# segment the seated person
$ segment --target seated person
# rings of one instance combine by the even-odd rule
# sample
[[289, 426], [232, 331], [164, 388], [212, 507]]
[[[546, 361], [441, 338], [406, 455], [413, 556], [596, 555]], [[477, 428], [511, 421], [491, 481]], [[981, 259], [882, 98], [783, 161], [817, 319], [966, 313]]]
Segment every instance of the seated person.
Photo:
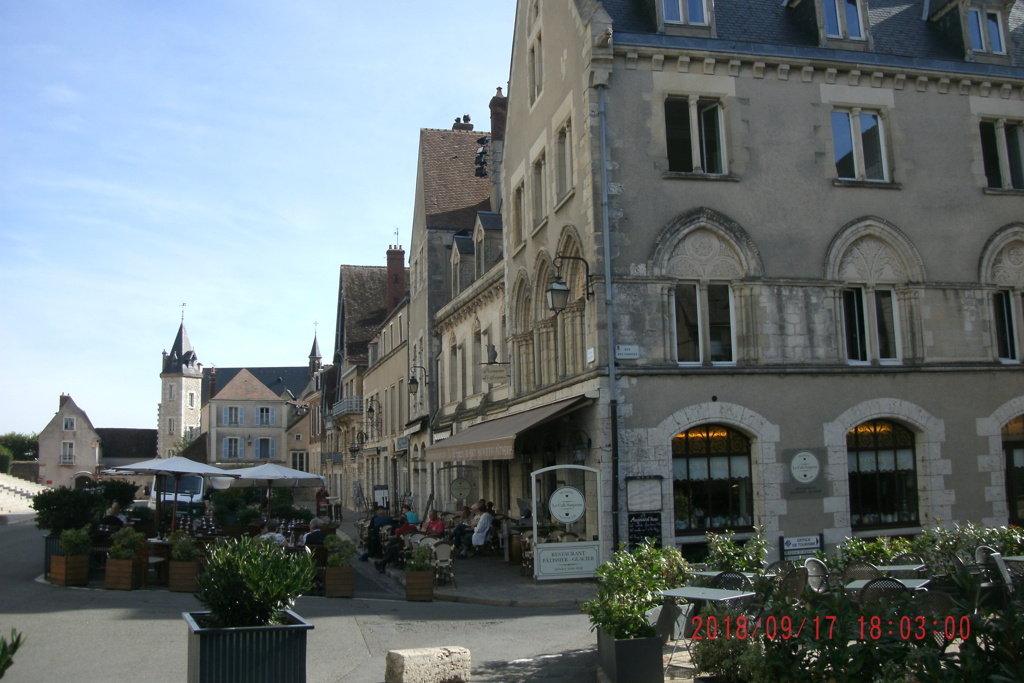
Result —
[[494, 519], [494, 515], [485, 509], [474, 528], [472, 535], [463, 535], [463, 549], [459, 554], [460, 559], [468, 557], [470, 552], [475, 554], [479, 548], [485, 544], [488, 532]]
[[393, 535], [384, 551], [382, 560], [375, 562], [374, 565], [379, 572], [384, 573], [386, 566], [399, 558], [404, 542], [403, 535], [410, 533], [414, 533], [418, 530], [416, 526], [408, 522], [404, 516], [401, 518], [403, 523], [395, 529]]
[[358, 557], [362, 561], [368, 561], [368, 557], [378, 557], [382, 555], [383, 551], [381, 544], [379, 530], [384, 526], [392, 524], [394, 520], [388, 515], [384, 506], [378, 506], [368, 529], [366, 543], [367, 547], [365, 552]]
[[120, 527], [124, 526], [124, 522], [117, 514], [117, 509], [113, 506], [117, 503], [114, 503], [111, 507], [106, 510], [105, 515], [100, 521], [101, 526], [102, 525], [113, 527]]
[[475, 522], [474, 518], [476, 514], [476, 510], [467, 506], [463, 506], [461, 517], [452, 534], [452, 544], [457, 548], [461, 547], [462, 543], [462, 539], [464, 535], [472, 531]]
[[279, 522], [275, 519], [267, 519], [261, 530], [260, 539], [271, 541], [283, 547], [286, 543], [286, 540], [284, 536], [278, 532]]
[[428, 519], [423, 525], [422, 530], [427, 536], [435, 538], [442, 538], [445, 530], [445, 522], [439, 516], [436, 510], [433, 509], [428, 512]]
[[322, 521], [318, 518], [314, 517], [310, 522], [310, 531], [303, 535], [301, 542], [302, 545], [322, 545], [327, 536], [326, 532], [322, 530]]
[[401, 509], [401, 516], [404, 516], [407, 521], [412, 524], [419, 524], [420, 520], [417, 513], [413, 512], [409, 504], [404, 504]]

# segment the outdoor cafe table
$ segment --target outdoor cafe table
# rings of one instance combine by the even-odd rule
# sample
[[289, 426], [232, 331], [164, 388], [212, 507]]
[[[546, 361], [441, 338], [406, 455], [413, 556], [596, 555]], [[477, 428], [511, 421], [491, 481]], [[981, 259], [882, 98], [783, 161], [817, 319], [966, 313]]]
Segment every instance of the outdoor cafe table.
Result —
[[[907, 588], [911, 590], [916, 590], [923, 589], [925, 585], [929, 583], [930, 579], [920, 579], [900, 578], [892, 577], [901, 583]], [[866, 579], [854, 580], [846, 584], [845, 589], [848, 592], [854, 592], [858, 591], [866, 585], [870, 581]]]
[[1002, 559], [1007, 562], [1020, 562], [1024, 563], [1024, 555], [1020, 556], [1004, 556]]
[[[681, 598], [695, 603], [706, 602], [726, 602], [756, 596], [755, 592], [730, 589], [709, 588], [696, 586], [683, 586], [678, 588], [668, 589], [659, 592], [663, 597], [672, 599]], [[678, 639], [665, 666], [666, 672], [678, 646]], [[684, 639], [686, 647], [689, 651], [689, 639]]]
[[884, 573], [908, 572], [925, 570], [926, 566], [923, 562], [918, 564], [886, 565], [878, 565], [877, 568]]
[[[717, 576], [722, 573], [721, 571], [705, 570], [691, 572], [693, 575], [705, 577], [713, 577]], [[752, 580], [758, 576], [758, 574], [753, 572], [738, 572], [747, 578]]]

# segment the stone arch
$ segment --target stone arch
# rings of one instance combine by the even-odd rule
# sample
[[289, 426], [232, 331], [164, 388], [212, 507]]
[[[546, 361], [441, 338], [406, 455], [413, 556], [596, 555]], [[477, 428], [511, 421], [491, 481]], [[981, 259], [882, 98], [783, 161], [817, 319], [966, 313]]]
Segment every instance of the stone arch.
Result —
[[923, 261], [910, 239], [893, 224], [878, 217], [868, 216], [851, 221], [839, 230], [827, 249], [823, 275], [828, 280], [859, 282], [867, 284], [887, 283], [924, 282], [926, 277]]
[[[623, 443], [632, 443], [638, 450], [634, 457], [624, 458], [621, 465], [623, 476], [651, 474], [646, 468], [652, 459], [660, 466], [663, 477], [663, 500], [672, 500], [672, 439], [679, 433], [703, 424], [714, 423], [725, 425], [742, 432], [751, 439], [751, 475], [753, 482], [755, 523], [764, 528], [765, 534], [769, 539], [780, 532], [779, 516], [786, 514], [786, 505], [779, 483], [783, 475], [782, 465], [778, 462], [776, 450], [780, 437], [780, 427], [757, 412], [737, 404], [713, 401], [683, 407], [668, 416], [657, 425], [648, 429], [627, 430], [623, 437]], [[666, 528], [673, 529], [675, 524], [670, 512]], [[671, 544], [673, 536], [665, 540]]]
[[1009, 516], [1009, 503], [1006, 499], [1006, 466], [1003, 449], [1002, 430], [1012, 419], [1024, 414], [1024, 395], [1009, 400], [998, 407], [988, 416], [976, 419], [976, 427], [978, 436], [986, 440], [986, 452], [977, 455], [978, 471], [990, 473], [990, 485], [987, 489], [986, 497], [991, 505], [991, 516], [982, 519], [982, 523], [988, 526], [1001, 526], [1006, 524]]
[[662, 230], [651, 258], [651, 272], [655, 276], [705, 280], [711, 279], [728, 280], [763, 276], [764, 270], [759, 251], [751, 238], [740, 225], [723, 214], [705, 207], [701, 207], [684, 213], [676, 217]]
[[510, 300], [511, 318], [511, 334], [520, 334], [531, 330], [533, 321], [531, 314], [532, 310], [532, 287], [528, 277], [524, 271], [520, 271], [517, 276], [512, 291], [512, 296]]
[[533, 320], [540, 321], [547, 319], [553, 315], [548, 309], [546, 291], [552, 279], [554, 270], [550, 255], [543, 249], [538, 255], [534, 264], [534, 274], [532, 280], [537, 286], [537, 292], [533, 299], [532, 312]]
[[983, 248], [979, 263], [979, 282], [1017, 289], [1024, 289], [1024, 224], [1015, 223], [1004, 226], [996, 231]]
[[945, 441], [945, 422], [916, 404], [893, 398], [876, 398], [854, 405], [836, 417], [835, 421], [824, 424], [824, 439], [828, 454], [828, 464], [825, 475], [831, 490], [823, 500], [823, 514], [833, 514], [833, 524], [825, 528], [826, 544], [838, 544], [851, 534], [849, 507], [849, 485], [846, 436], [849, 431], [858, 425], [874, 419], [887, 419], [900, 422], [915, 431], [915, 459], [918, 475], [919, 507], [921, 527], [933, 526], [937, 520], [949, 520], [952, 514], [952, 506], [955, 501], [955, 493], [947, 485], [946, 479], [952, 472], [952, 460], [942, 457], [942, 445]]

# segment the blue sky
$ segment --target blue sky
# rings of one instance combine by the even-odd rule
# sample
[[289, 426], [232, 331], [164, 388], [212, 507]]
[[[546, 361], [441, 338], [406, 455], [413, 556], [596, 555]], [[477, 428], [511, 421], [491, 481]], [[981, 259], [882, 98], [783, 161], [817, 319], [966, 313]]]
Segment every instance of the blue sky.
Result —
[[449, 128], [457, 115], [470, 114], [478, 130], [489, 128], [487, 102], [507, 82], [514, 1], [353, 3], [324, 0], [235, 0], [156, 2], [129, 0], [7, 0], [0, 4], [0, 338], [5, 389], [0, 396], [0, 431], [36, 432], [54, 416], [60, 393], [69, 393], [97, 427], [155, 428], [161, 353], [172, 344], [182, 314], [201, 363], [222, 366], [305, 365], [317, 320], [321, 351], [331, 357], [339, 264], [384, 265], [387, 246], [398, 242], [408, 249], [419, 128]]

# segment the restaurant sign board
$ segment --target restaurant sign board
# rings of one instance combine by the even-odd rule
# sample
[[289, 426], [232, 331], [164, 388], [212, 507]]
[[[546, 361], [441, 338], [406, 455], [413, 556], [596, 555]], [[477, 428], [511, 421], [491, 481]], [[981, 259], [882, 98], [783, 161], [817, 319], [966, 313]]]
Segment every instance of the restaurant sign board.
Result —
[[535, 576], [537, 580], [554, 579], [590, 578], [594, 576], [599, 563], [599, 542], [573, 542], [537, 544], [535, 548]]

